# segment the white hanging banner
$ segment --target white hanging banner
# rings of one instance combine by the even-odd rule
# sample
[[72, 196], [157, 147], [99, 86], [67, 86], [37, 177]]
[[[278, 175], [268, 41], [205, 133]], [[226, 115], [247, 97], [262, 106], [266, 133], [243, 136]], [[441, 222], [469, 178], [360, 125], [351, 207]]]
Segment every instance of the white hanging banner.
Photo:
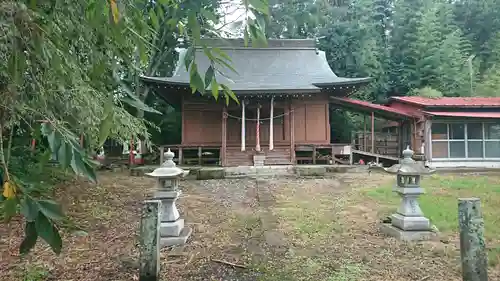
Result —
[[245, 132], [246, 130], [245, 125], [246, 121], [245, 120], [245, 100], [242, 100], [242, 104], [241, 123], [241, 151], [245, 151], [245, 137], [246, 139]]
[[123, 142], [123, 149], [122, 154], [129, 154], [129, 145], [126, 141], [124, 144]]
[[260, 104], [258, 104], [257, 108], [257, 112], [256, 129], [256, 148], [255, 148], [257, 152], [259, 152], [261, 151], [260, 142]]
[[271, 152], [274, 148], [274, 142], [273, 138], [274, 128], [274, 121], [273, 123], [274, 115], [274, 95], [271, 99], [270, 110], [270, 117], [269, 136], [269, 149]]

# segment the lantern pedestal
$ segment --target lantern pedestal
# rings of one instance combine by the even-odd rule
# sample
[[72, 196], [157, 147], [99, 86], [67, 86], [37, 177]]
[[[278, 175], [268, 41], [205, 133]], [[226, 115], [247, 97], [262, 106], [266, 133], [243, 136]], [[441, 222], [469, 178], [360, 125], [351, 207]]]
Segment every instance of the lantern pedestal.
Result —
[[430, 231], [406, 231], [387, 223], [381, 224], [380, 231], [384, 234], [393, 237], [401, 241], [420, 241], [431, 240], [438, 235], [437, 233]]
[[176, 205], [176, 201], [182, 192], [179, 190], [167, 190], [160, 191], [155, 193], [154, 198], [162, 201], [162, 205], [160, 229], [160, 243], [161, 247], [185, 244], [192, 232], [192, 228], [185, 227], [184, 220], [180, 218], [180, 215]]
[[189, 173], [177, 167], [173, 161], [174, 155], [169, 149], [165, 154], [166, 161], [162, 163], [161, 167], [146, 175], [157, 179], [157, 190], [153, 197], [162, 202], [161, 221], [159, 228], [160, 234], [160, 245], [161, 247], [185, 244], [192, 233], [192, 228], [185, 226], [185, 220], [180, 218], [180, 215], [176, 205], [176, 202], [182, 193], [179, 189], [179, 185], [180, 179], [186, 176]]
[[394, 191], [402, 197], [400, 205], [396, 213], [391, 216], [391, 223], [381, 225], [381, 232], [387, 235], [392, 236], [399, 240], [406, 241], [414, 241], [429, 240], [437, 235], [431, 231], [431, 225], [429, 219], [424, 216], [418, 202], [418, 197], [425, 192], [420, 186], [420, 180], [422, 175], [426, 175], [433, 174], [434, 170], [425, 168], [421, 163], [416, 163], [412, 158], [413, 152], [408, 147], [403, 153], [404, 158], [397, 164], [385, 170], [390, 173], [397, 175], [397, 185]]

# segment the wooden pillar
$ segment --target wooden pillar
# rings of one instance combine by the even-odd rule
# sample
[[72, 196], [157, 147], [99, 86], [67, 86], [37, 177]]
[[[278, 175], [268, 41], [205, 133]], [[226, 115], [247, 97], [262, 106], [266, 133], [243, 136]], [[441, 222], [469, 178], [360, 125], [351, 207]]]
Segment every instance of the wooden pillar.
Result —
[[246, 147], [246, 120], [245, 115], [246, 115], [245, 111], [246, 111], [245, 107], [246, 105], [246, 101], [244, 100], [242, 100], [241, 105], [242, 109], [241, 116], [241, 151], [245, 151]]
[[316, 154], [317, 152], [316, 147], [314, 144], [313, 146], [312, 150], [313, 148], [312, 155], [313, 157], [312, 160], [314, 166], [316, 163]]
[[134, 156], [134, 152], [133, 154], [134, 148], [134, 140], [132, 137], [130, 141], [129, 159], [129, 163], [131, 167], [133, 166], [135, 161]]
[[259, 152], [261, 151], [260, 140], [260, 104], [258, 104], [257, 107], [256, 111], [257, 115], [256, 122], [256, 146], [255, 148], [257, 152]]
[[221, 164], [222, 166], [226, 166], [226, 157], [227, 137], [227, 107], [225, 106], [223, 107], [222, 118], [222, 133], [221, 131], [222, 139], [222, 145], [220, 153], [221, 160]]
[[202, 164], [202, 148], [200, 145], [198, 148], [198, 165], [201, 166]]
[[291, 163], [294, 164], [295, 164], [296, 160], [295, 153], [295, 136], [294, 129], [295, 131], [294, 113], [293, 102], [290, 98], [289, 103], [289, 123], [290, 141], [290, 145]]
[[141, 216], [140, 228], [139, 245], [140, 258], [139, 263], [139, 281], [159, 281], [160, 263], [160, 227], [161, 219], [160, 214], [162, 202], [158, 200], [146, 200], [143, 204]]
[[427, 161], [431, 161], [432, 159], [432, 121], [431, 119], [427, 119], [425, 120], [424, 131], [424, 142], [425, 160]]
[[464, 281], [488, 281], [487, 270], [487, 256], [484, 235], [484, 223], [481, 212], [480, 199], [478, 198], [461, 198], [458, 203], [458, 213], [460, 236], [460, 247], [462, 266], [462, 275]]
[[274, 95], [271, 99], [270, 106], [270, 114], [269, 139], [269, 149], [271, 152], [274, 148]]
[[162, 146], [160, 148], [160, 165], [162, 165], [164, 161], [164, 158], [165, 148], [166, 147]]
[[374, 112], [372, 112], [371, 115], [371, 146], [371, 152], [374, 153], [375, 153], [375, 139], [374, 122]]
[[180, 146], [179, 145], [178, 152], [178, 165], [183, 165], [183, 148]]
[[363, 149], [361, 150], [365, 151], [368, 151], [367, 144], [367, 137], [366, 139], [367, 128], [366, 115], [363, 115], [364, 119], [364, 123], [363, 138]]
[[403, 149], [403, 135], [402, 133], [403, 121], [397, 121], [399, 122], [399, 126], [397, 128], [397, 147], [396, 156], [399, 158], [401, 158]]

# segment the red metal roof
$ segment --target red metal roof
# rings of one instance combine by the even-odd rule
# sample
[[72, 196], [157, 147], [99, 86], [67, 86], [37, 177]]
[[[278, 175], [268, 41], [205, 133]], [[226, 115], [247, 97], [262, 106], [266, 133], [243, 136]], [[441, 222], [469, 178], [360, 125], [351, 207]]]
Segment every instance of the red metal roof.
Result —
[[468, 108], [473, 107], [500, 107], [500, 97], [453, 97], [431, 98], [422, 97], [414, 96], [409, 96], [407, 97], [391, 97], [391, 100], [394, 100], [409, 103], [426, 107], [432, 106], [437, 107], [464, 107]]
[[423, 113], [434, 116], [449, 117], [460, 117], [479, 118], [500, 118], [500, 112], [435, 112], [423, 111]]
[[375, 112], [383, 116], [387, 117], [387, 116], [404, 118], [409, 117], [413, 117], [413, 115], [409, 113], [402, 110], [382, 105], [370, 103], [370, 102], [342, 97], [330, 97], [332, 102], [340, 105], [349, 106], [361, 111], [370, 112]]

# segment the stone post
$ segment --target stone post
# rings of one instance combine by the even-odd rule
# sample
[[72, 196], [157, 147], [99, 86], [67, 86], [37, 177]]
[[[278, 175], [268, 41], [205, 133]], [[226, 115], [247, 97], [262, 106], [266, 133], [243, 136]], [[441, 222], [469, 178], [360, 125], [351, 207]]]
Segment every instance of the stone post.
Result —
[[418, 197], [425, 192], [420, 186], [421, 175], [433, 174], [435, 170], [430, 169], [412, 159], [413, 151], [408, 148], [403, 151], [403, 159], [401, 159], [399, 164], [393, 165], [392, 167], [384, 169], [387, 172], [396, 175], [396, 184], [394, 191], [400, 195], [402, 199], [399, 207], [396, 213], [391, 216], [391, 224], [382, 224], [382, 232], [395, 237], [400, 240], [408, 241], [417, 240], [426, 240], [435, 235], [432, 231], [429, 219], [424, 216], [421, 210], [418, 201]]
[[139, 281], [159, 281], [160, 261], [160, 246], [159, 248], [160, 238], [159, 227], [160, 223], [161, 201], [155, 200], [146, 200], [143, 205], [141, 215], [139, 244], [140, 256]]
[[151, 173], [147, 173], [146, 175], [157, 179], [156, 186], [157, 190], [154, 195], [154, 198], [162, 202], [162, 209], [160, 229], [160, 243], [162, 247], [165, 246], [180, 245], [185, 244], [192, 232], [192, 229], [184, 226], [184, 219], [181, 219], [176, 204], [177, 201], [182, 192], [179, 189], [179, 185], [180, 179], [186, 176], [190, 172], [179, 169], [173, 161], [174, 155], [169, 149], [164, 155], [166, 160], [162, 165]]
[[481, 212], [480, 199], [478, 198], [465, 198], [463, 199], [459, 199], [458, 206], [458, 211], [460, 235], [460, 247], [462, 267], [462, 275], [464, 281], [488, 281], [487, 270], [487, 255], [485, 250], [484, 229], [484, 224]]

